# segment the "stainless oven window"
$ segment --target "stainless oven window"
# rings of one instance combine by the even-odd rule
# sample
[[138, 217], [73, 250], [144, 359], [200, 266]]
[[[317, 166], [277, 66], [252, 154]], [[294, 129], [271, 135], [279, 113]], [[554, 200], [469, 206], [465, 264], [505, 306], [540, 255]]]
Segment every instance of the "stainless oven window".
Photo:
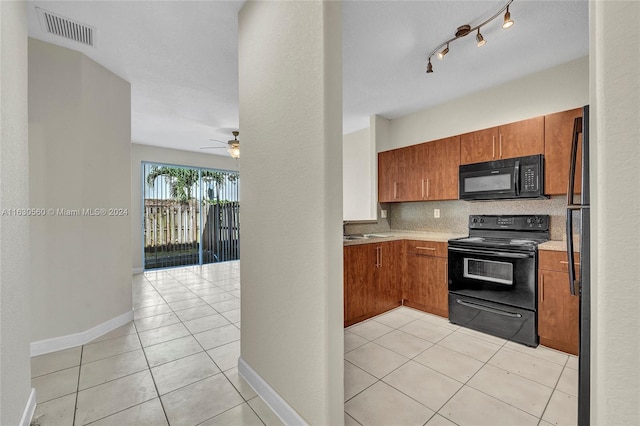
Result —
[[464, 177], [464, 191], [468, 193], [491, 191], [502, 191], [511, 189], [511, 183], [512, 179], [511, 174], [497, 174], [491, 175], [469, 177]]
[[513, 285], [513, 263], [468, 258], [464, 258], [464, 277], [472, 279], [492, 282], [507, 285]]

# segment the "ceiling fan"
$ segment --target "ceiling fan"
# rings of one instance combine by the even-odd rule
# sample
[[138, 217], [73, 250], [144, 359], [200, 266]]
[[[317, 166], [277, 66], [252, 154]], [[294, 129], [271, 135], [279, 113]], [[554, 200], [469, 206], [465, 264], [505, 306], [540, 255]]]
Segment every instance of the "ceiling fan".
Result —
[[228, 152], [233, 158], [238, 159], [240, 155], [240, 142], [238, 139], [239, 131], [234, 131], [232, 132], [234, 139], [224, 142], [218, 140], [210, 139], [212, 142], [216, 142], [229, 145], [226, 147], [222, 146], [216, 147], [212, 146], [206, 147], [202, 147], [199, 149], [217, 149], [226, 148]]

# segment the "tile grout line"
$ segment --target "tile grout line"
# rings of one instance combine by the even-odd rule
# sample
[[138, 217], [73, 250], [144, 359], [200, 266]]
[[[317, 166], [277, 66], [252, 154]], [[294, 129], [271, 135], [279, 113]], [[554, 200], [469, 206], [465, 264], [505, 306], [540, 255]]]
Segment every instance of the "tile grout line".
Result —
[[74, 409], [72, 420], [72, 426], [75, 425], [76, 415], [78, 407], [78, 403], [79, 393], [80, 392], [79, 387], [80, 379], [82, 372], [82, 361], [84, 349], [84, 345], [82, 345], [80, 351], [80, 355], [78, 377], [76, 388], [75, 398]]
[[[181, 324], [189, 331], [189, 335], [193, 338], [202, 349], [202, 350], [209, 358], [220, 372], [211, 376], [206, 377], [189, 384], [183, 386], [179, 388], [173, 390], [167, 394], [178, 390], [202, 381], [214, 376], [218, 374], [222, 374], [227, 381], [232, 387], [240, 397], [243, 401], [241, 403], [230, 408], [208, 419], [206, 419], [202, 422], [198, 424], [200, 424], [212, 419], [236, 407], [246, 403], [250, 408], [256, 415], [261, 422], [264, 423], [262, 419], [254, 409], [248, 404], [248, 400], [246, 399], [229, 379], [224, 372], [229, 370], [223, 370], [220, 365], [216, 362], [200, 342], [190, 330], [184, 325], [184, 321], [176, 314]], [[228, 321], [228, 319], [220, 312], [216, 310], [212, 307], [199, 296], [196, 296], [206, 304], [204, 305], [210, 306], [215, 311], [217, 315], [220, 315]], [[227, 324], [207, 330], [201, 332], [209, 331], [214, 329], [223, 327], [229, 325], [236, 325], [229, 321], [230, 324]], [[216, 346], [209, 349], [210, 350], [229, 344], [237, 342], [237, 340], [225, 344]], [[191, 354], [184, 357], [164, 363], [165, 364], [181, 359], [194, 355], [195, 354]], [[162, 400], [156, 385], [156, 390], [160, 399], [162, 404]], [[174, 314], [176, 313], [170, 305], [169, 306], [172, 310]], [[165, 417], [166, 415], [166, 410], [164, 410], [164, 404], [163, 406], [163, 411], [165, 411]], [[198, 319], [199, 318], [194, 318], [187, 321], [190, 321], [194, 319]], [[153, 374], [151, 371], [152, 378], [153, 378]], [[154, 386], [155, 384], [155, 377], [154, 380]], [[181, 337], [187, 337], [186, 335]], [[146, 358], [146, 352], [145, 355]], [[199, 317], [202, 318], [204, 317]], [[175, 340], [177, 339], [172, 339]], [[148, 359], [147, 362], [148, 364]], [[167, 420], [168, 422], [168, 417]], [[150, 369], [151, 370], [151, 366]]]

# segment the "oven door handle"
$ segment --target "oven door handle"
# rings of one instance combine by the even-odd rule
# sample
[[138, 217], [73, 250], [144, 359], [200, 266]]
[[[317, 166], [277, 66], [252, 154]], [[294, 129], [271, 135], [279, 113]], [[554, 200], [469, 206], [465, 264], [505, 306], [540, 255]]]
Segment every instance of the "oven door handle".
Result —
[[521, 318], [523, 314], [505, 311], [490, 307], [475, 303], [464, 301], [460, 299], [456, 299], [456, 303], [468, 307], [488, 312], [513, 318]]
[[478, 254], [509, 258], [522, 259], [526, 258], [533, 257], [533, 253], [515, 253], [494, 251], [484, 250], [480, 250], [461, 248], [448, 246], [450, 251]]

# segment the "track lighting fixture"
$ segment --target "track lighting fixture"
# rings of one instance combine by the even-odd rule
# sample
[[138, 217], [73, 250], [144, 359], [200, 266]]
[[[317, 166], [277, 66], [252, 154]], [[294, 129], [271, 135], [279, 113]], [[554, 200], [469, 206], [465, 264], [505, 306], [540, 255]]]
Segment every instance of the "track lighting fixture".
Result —
[[447, 47], [437, 54], [439, 59], [441, 60], [445, 58], [443, 57], [449, 52], [449, 48], [447, 43]]
[[514, 24], [509, 11], [509, 6], [515, 0], [508, 0], [504, 6], [488, 19], [473, 27], [469, 25], [463, 25], [458, 27], [453, 38], [445, 41], [432, 50], [428, 55], [427, 73], [433, 73], [433, 69], [431, 61], [432, 56], [437, 54], [437, 56], [441, 61], [449, 51], [449, 44], [454, 41], [467, 35], [472, 32], [477, 30], [476, 40], [477, 42], [477, 47], [481, 47], [486, 44], [486, 40], [480, 32], [480, 28], [492, 21], [506, 11], [503, 23], [501, 28], [508, 29]]
[[486, 41], [480, 32], [480, 31], [479, 27], [478, 30], [476, 37], [477, 43], [477, 47], [481, 47], [485, 45], [486, 43]]
[[514, 23], [514, 22], [511, 18], [510, 12], [509, 11], [509, 7], [507, 6], [506, 12], [504, 16], [504, 21], [502, 27], [503, 29], [507, 29], [511, 27]]

